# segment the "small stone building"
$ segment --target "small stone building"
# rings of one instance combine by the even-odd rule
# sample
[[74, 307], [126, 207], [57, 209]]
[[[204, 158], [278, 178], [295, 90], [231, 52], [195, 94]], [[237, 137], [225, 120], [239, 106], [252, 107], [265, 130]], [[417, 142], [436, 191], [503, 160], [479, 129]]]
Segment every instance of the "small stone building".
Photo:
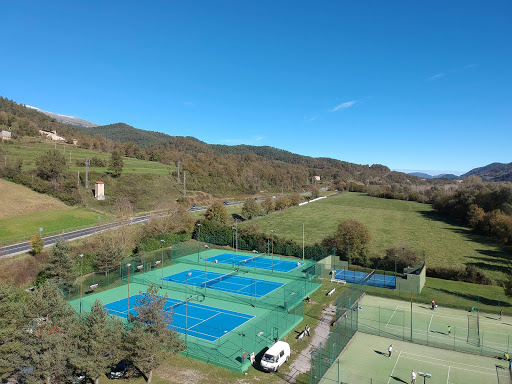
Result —
[[96, 181], [95, 184], [95, 198], [98, 200], [103, 200], [105, 199], [104, 188], [104, 182], [98, 181]]

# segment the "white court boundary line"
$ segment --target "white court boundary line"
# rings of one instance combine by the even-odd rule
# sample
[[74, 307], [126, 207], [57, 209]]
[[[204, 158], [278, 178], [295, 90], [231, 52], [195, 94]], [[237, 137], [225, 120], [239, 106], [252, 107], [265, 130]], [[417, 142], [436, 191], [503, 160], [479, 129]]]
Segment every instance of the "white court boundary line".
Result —
[[[446, 366], [456, 369], [488, 375], [496, 375], [495, 368], [491, 368], [476, 366], [473, 364], [468, 364], [450, 361], [433, 357], [425, 356], [412, 353], [408, 352], [403, 352], [404, 356], [402, 357], [404, 358], [417, 361], [435, 365]], [[457, 365], [462, 366], [466, 366], [468, 367], [482, 369], [480, 370], [473, 370], [471, 369], [458, 367]], [[435, 360], [440, 361], [446, 363], [446, 364], [439, 363], [430, 361], [428, 360]], [[416, 357], [409, 357], [405, 355], [410, 355]], [[485, 371], [490, 371], [493, 373], [483, 372]]]
[[398, 308], [398, 306], [397, 306], [392, 314], [393, 315], [389, 318], [387, 323], [386, 324], [385, 328], [388, 328], [386, 327], [390, 324], [389, 323], [396, 312]]
[[388, 380], [387, 384], [389, 384], [390, 381], [393, 375], [395, 369], [400, 358], [402, 351], [400, 351], [396, 362]]
[[432, 313], [428, 328], [428, 331], [430, 331], [431, 325], [433, 319], [433, 315], [435, 314]]
[[451, 366], [448, 366], [448, 373], [447, 380], [447, 384], [449, 384], [450, 370]]

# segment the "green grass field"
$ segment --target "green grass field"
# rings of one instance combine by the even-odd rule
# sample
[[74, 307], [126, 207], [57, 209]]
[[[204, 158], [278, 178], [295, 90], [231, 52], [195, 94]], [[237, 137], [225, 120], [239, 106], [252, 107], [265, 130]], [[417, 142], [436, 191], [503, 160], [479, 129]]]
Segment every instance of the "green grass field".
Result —
[[494, 279], [504, 279], [506, 269], [512, 257], [512, 251], [496, 244], [488, 238], [472, 234], [470, 229], [435, 214], [430, 205], [413, 202], [376, 198], [360, 193], [344, 193], [336, 196], [255, 219], [241, 225], [258, 224], [266, 234], [273, 228], [277, 236], [302, 243], [302, 223], [305, 223], [305, 243], [313, 244], [334, 233], [339, 223], [347, 219], [359, 221], [368, 228], [372, 237], [370, 248], [370, 256], [383, 256], [386, 249], [395, 246], [404, 246], [413, 250], [420, 256], [425, 253], [427, 267], [463, 267], [467, 265], [473, 265], [483, 269], [488, 276]]
[[[432, 384], [466, 384], [470, 383], [487, 384], [498, 384], [497, 373], [509, 380], [508, 362], [496, 359], [424, 346], [366, 334], [358, 332], [352, 339], [348, 346], [321, 381], [322, 384], [355, 383], [382, 384], [411, 383], [411, 370], [432, 374], [431, 378], [426, 379], [425, 383]], [[387, 347], [393, 343], [394, 354], [388, 359]], [[416, 383], [423, 383], [424, 378], [417, 375]]]
[[[21, 157], [23, 158], [23, 169], [28, 170], [35, 169], [37, 158], [52, 149], [57, 148], [65, 157], [69, 166], [69, 171], [76, 173], [77, 171], [85, 172], [85, 167], [76, 166], [76, 160], [81, 160], [94, 157], [104, 160], [107, 166], [101, 168], [91, 167], [90, 170], [96, 172], [103, 173], [107, 172], [108, 163], [111, 157], [110, 153], [106, 153], [94, 150], [90, 150], [76, 147], [73, 145], [69, 144], [46, 142], [43, 140], [37, 141], [33, 138], [23, 142], [19, 142], [9, 145], [4, 145], [3, 148], [8, 161]], [[174, 164], [172, 167], [160, 163], [147, 161], [124, 157], [123, 160], [124, 164], [123, 173], [127, 174], [131, 173], [144, 174], [168, 174], [174, 170]]]
[[[44, 237], [64, 231], [68, 231], [74, 228], [80, 228], [98, 224], [98, 214], [82, 208], [76, 208], [68, 210], [52, 210], [35, 212], [14, 217], [0, 219], [0, 242], [26, 241], [32, 236], [39, 233], [39, 228], [43, 228], [42, 236]], [[103, 220], [105, 223], [105, 216], [101, 215]]]

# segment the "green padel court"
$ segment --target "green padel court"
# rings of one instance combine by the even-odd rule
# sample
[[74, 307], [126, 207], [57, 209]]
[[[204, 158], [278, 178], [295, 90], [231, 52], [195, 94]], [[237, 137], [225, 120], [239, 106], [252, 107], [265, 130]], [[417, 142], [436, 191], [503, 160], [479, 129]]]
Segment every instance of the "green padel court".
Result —
[[[512, 325], [508, 317], [500, 321], [499, 315], [491, 315], [469, 310], [465, 311], [451, 308], [437, 307], [433, 311], [429, 305], [413, 303], [412, 310], [412, 339], [414, 343], [493, 357], [503, 356], [505, 352], [510, 353], [512, 349]], [[359, 301], [358, 314], [358, 331], [405, 340], [411, 340], [411, 305], [407, 302], [366, 295]]]
[[[320, 382], [322, 384], [346, 383], [369, 384], [388, 384], [411, 383], [411, 374], [413, 369], [417, 372], [417, 378], [416, 383], [441, 384], [488, 384], [505, 383], [501, 379], [506, 377], [509, 381], [509, 370], [507, 361], [435, 348], [357, 332], [340, 357], [327, 372]], [[392, 343], [394, 351], [389, 359], [387, 350]], [[431, 378], [420, 377], [419, 372], [432, 374]]]

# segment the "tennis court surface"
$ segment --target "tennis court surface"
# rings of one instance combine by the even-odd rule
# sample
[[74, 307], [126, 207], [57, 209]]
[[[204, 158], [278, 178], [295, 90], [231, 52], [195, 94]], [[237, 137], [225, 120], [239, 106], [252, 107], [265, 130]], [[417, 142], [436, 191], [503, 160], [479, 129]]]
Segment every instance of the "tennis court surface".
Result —
[[218, 255], [212, 256], [207, 258], [206, 261], [214, 263], [229, 264], [235, 267], [238, 266], [243, 266], [251, 268], [270, 270], [274, 272], [282, 272], [287, 273], [303, 265], [303, 263], [285, 260], [281, 260], [277, 258], [265, 257], [261, 255], [255, 256], [236, 254], [223, 253]]
[[[410, 383], [413, 368], [417, 374], [416, 383], [441, 384], [464, 384], [473, 383], [483, 384], [510, 383], [508, 362], [503, 360], [434, 348], [357, 332], [339, 358], [327, 372], [320, 384], [350, 383], [396, 384], [401, 383]], [[389, 359], [387, 350], [391, 343], [394, 351]], [[430, 378], [425, 378], [418, 373], [431, 374]]]
[[[355, 271], [340, 269], [336, 269], [332, 272], [334, 273], [334, 278], [338, 280], [343, 280], [349, 283], [363, 284], [364, 279], [369, 275], [364, 272]], [[387, 288], [394, 289], [396, 286], [396, 279], [394, 275], [385, 275], [373, 273], [370, 277], [364, 284], [371, 286]]]
[[208, 288], [247, 296], [258, 297], [262, 297], [284, 285], [283, 283], [245, 277], [237, 275], [237, 270], [228, 274], [224, 274], [210, 271], [207, 272], [195, 269], [189, 269], [189, 270], [164, 277], [163, 280], [204, 288]]
[[[170, 328], [188, 336], [193, 336], [205, 340], [213, 342], [217, 340], [226, 334], [250, 320], [254, 317], [254, 316], [204, 305], [189, 301], [188, 302], [167, 298], [167, 302], [163, 311], [170, 311], [173, 321]], [[105, 310], [110, 314], [119, 316], [124, 318], [128, 318], [128, 312], [132, 315], [136, 315], [136, 311], [137, 299], [142, 295], [139, 294], [130, 296], [128, 305], [128, 298], [124, 298], [120, 300], [105, 305]]]

